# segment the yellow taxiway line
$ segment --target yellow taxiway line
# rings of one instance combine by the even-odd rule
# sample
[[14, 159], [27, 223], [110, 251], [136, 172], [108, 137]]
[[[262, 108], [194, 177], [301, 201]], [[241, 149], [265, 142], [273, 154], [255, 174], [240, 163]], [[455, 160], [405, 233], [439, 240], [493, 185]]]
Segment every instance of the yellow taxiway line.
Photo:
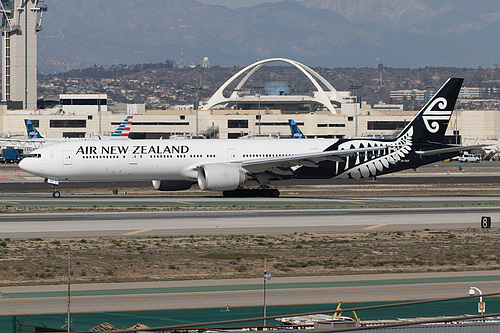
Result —
[[140, 230], [127, 233], [121, 235], [132, 235], [144, 232], [150, 231], [153, 229], [142, 229], [144, 230]]
[[379, 224], [377, 225], [372, 226], [364, 228], [362, 229], [364, 230], [370, 230], [385, 226], [388, 224]]

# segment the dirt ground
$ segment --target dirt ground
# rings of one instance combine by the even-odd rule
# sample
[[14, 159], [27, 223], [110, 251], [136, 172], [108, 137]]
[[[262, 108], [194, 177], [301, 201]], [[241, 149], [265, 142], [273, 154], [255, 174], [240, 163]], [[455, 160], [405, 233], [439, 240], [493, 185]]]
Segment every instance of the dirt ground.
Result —
[[263, 276], [265, 257], [267, 262], [267, 270], [275, 276], [326, 275], [378, 273], [485, 270], [500, 269], [500, 232], [469, 229], [453, 231], [374, 232], [327, 234], [238, 235], [210, 236], [136, 237], [80, 239], [58, 239], [0, 240], [0, 266], [2, 271], [0, 285], [39, 284], [65, 283], [67, 279], [68, 251], [71, 250], [71, 271], [73, 283], [168, 280], [253, 277]]

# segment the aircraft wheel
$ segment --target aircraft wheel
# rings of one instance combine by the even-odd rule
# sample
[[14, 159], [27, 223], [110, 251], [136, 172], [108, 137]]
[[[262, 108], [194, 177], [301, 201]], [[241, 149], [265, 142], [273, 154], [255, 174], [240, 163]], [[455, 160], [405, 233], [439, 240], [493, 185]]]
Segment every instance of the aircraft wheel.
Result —
[[262, 197], [268, 197], [272, 196], [270, 194], [270, 190], [268, 189], [264, 189], [266, 188], [262, 189], [261, 188], [259, 196]]
[[235, 195], [235, 193], [236, 192], [227, 190], [222, 192], [224, 197], [234, 197]]
[[53, 198], [60, 198], [61, 194], [59, 191], [55, 190], [52, 194]]
[[281, 192], [277, 189], [272, 189], [271, 192], [271, 197], [275, 197], [275, 198], [279, 197], [280, 193]]

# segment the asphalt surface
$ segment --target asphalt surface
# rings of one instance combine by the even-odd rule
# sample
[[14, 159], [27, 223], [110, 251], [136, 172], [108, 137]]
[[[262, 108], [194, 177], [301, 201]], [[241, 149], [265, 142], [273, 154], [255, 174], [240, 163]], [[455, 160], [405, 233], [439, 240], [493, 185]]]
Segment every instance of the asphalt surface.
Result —
[[479, 228], [482, 216], [490, 216], [495, 227], [495, 221], [500, 221], [500, 207], [491, 207], [412, 208], [380, 209], [285, 210], [259, 211], [251, 210], [245, 211], [151, 212], [99, 213], [24, 214], [0, 214], [0, 235], [7, 238], [18, 239], [26, 239], [34, 237], [65, 238], [97, 237], [106, 236], [118, 237], [141, 234], [143, 236], [248, 234], [271, 234], [301, 232], [360, 232], [368, 230], [376, 231], [411, 230], [431, 229], [435, 230], [464, 229], [471, 227]]
[[[465, 184], [471, 184], [500, 183], [500, 161], [478, 163], [441, 162], [425, 166], [418, 169], [379, 176], [376, 180], [370, 179], [351, 180], [347, 179], [292, 179], [272, 182], [272, 186], [279, 188], [284, 186], [301, 185], [349, 185], [396, 184], [454, 184], [458, 183]], [[0, 164], [0, 190], [5, 192], [18, 191], [22, 192], [49, 189], [51, 185], [45, 184], [41, 178], [32, 176], [19, 169], [16, 164]], [[59, 187], [62, 193], [67, 189], [106, 188], [112, 189], [117, 188], [152, 188], [151, 181], [95, 182], [61, 182]], [[249, 181], [247, 186], [256, 186], [257, 182]]]
[[[347, 276], [273, 278], [267, 282], [266, 305], [321, 304], [384, 301], [396, 302], [414, 300], [450, 298], [467, 295], [468, 288], [473, 285], [481, 289], [484, 294], [500, 291], [500, 272], [475, 272], [422, 273], [414, 274], [382, 274]], [[207, 280], [110, 284], [72, 285], [72, 312], [93, 312], [170, 309], [218, 308], [263, 305], [263, 283], [261, 278], [255, 279], [225, 280]], [[65, 313], [67, 305], [66, 300], [67, 290], [65, 285], [51, 286], [3, 287], [3, 296], [0, 300], [0, 315], [58, 313]]]
[[[0, 180], [0, 188], [5, 194], [0, 195], [0, 205], [44, 206], [55, 208], [62, 205], [113, 206], [167, 205], [191, 207], [199, 205], [210, 206], [211, 211], [134, 212], [116, 213], [0, 214], [0, 238], [64, 237], [75, 238], [112, 236], [117, 237], [133, 237], [138, 234], [160, 236], [164, 235], [259, 234], [306, 232], [345, 232], [401, 230], [480, 228], [481, 216], [490, 216], [493, 222], [493, 231], [497, 230], [496, 222], [500, 220], [500, 195], [466, 195], [400, 198], [392, 196], [335, 196], [284, 197], [271, 201], [260, 198], [221, 200], [220, 196], [209, 195], [200, 197], [136, 196], [132, 197], [94, 196], [78, 195], [55, 200], [45, 194], [32, 194], [33, 190], [49, 188], [38, 179], [13, 179], [26, 177], [22, 174]], [[269, 283], [268, 305], [303, 304], [367, 301], [408, 300], [453, 297], [465, 294], [471, 285], [479, 287], [486, 293], [500, 291], [500, 271], [487, 272], [398, 274], [388, 275], [273, 278]], [[245, 280], [199, 281], [184, 281], [130, 284], [74, 285], [72, 311], [81, 312], [194, 308], [237, 306], [253, 306], [262, 304], [262, 279]], [[300, 180], [274, 183], [275, 186], [327, 184], [457, 184], [500, 183], [500, 163], [486, 164], [464, 165], [460, 171], [457, 165], [450, 164], [426, 167], [418, 172], [414, 171], [380, 177], [376, 180]], [[65, 286], [33, 286], [29, 287], [2, 287], [3, 296], [0, 300], [0, 315], [47, 313], [62, 313], [66, 311]], [[260, 200], [277, 206], [272, 210], [218, 210], [216, 205], [251, 206]], [[60, 189], [68, 188], [118, 187], [117, 183], [64, 183]], [[125, 187], [150, 187], [150, 182], [131, 182], [118, 185]], [[397, 205], [397, 208], [365, 208], [374, 203]], [[290, 209], [294, 206], [309, 205], [308, 209]], [[463, 207], [452, 207], [458, 201], [463, 202]], [[412, 208], [420, 203], [430, 206]], [[353, 208], [337, 208], [339, 204]]]

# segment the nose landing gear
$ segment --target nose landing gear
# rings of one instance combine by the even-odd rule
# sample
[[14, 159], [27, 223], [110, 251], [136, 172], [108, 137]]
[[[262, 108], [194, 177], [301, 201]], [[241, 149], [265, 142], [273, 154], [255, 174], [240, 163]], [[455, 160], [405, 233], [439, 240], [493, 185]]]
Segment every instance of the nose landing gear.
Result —
[[52, 194], [53, 198], [60, 198], [61, 194], [57, 189], [58, 188], [53, 186], [54, 190]]
[[53, 189], [53, 193], [52, 194], [53, 198], [60, 198], [61, 194], [58, 190], [59, 181], [55, 179], [50, 179], [46, 178], [45, 181], [46, 183], [51, 184], [51, 188]]

